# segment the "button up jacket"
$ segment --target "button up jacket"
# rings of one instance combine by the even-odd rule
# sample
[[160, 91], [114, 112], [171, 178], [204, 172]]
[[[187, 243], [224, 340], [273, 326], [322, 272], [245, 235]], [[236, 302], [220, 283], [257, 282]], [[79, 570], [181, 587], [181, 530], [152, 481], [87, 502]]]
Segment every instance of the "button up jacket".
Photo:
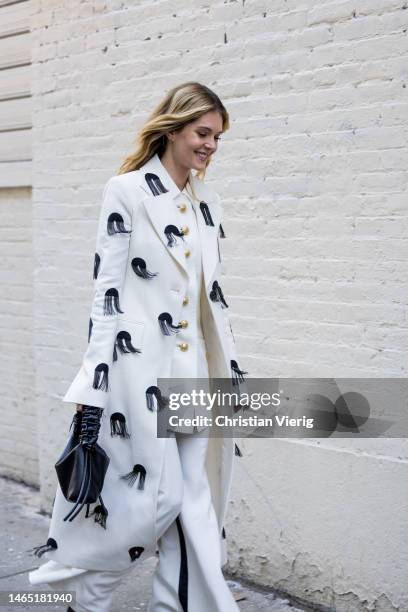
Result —
[[[186, 360], [186, 375], [196, 339], [192, 332], [196, 324], [187, 317], [190, 274], [196, 274], [195, 265], [189, 266], [190, 248], [183, 209], [187, 201], [155, 154], [141, 169], [111, 177], [104, 187], [98, 226], [93, 271], [94, 293], [88, 328], [88, 344], [79, 370], [63, 398], [64, 402], [103, 407], [98, 443], [111, 458], [102, 492], [108, 515], [105, 528], [81, 513], [73, 522], [62, 520], [73, 504], [66, 501], [58, 485], [54, 503], [49, 536], [55, 540], [57, 547], [45, 554], [46, 558], [86, 569], [119, 570], [155, 554], [156, 546], [155, 520], [158, 488], [164, 459], [164, 439], [157, 435], [157, 415], [165, 395], [157, 381], [170, 377], [175, 353]], [[202, 326], [206, 344], [209, 374], [211, 378], [229, 378], [233, 383], [242, 377], [227, 309], [229, 304], [222, 290], [220, 240], [223, 236], [221, 198], [205, 182], [190, 175], [197, 199], [197, 218], [203, 265]], [[207, 469], [213, 504], [217, 515], [224, 564], [226, 560], [223, 528], [231, 483], [235, 441], [229, 437], [210, 437], [207, 458]], [[143, 478], [143, 486], [130, 486], [122, 476], [135, 469]]]

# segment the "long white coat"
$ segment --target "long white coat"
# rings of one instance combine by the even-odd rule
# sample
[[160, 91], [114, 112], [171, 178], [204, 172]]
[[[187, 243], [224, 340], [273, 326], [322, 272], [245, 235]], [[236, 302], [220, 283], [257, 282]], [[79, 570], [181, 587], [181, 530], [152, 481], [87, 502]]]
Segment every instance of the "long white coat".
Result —
[[[177, 333], [164, 331], [168, 323], [158, 320], [162, 313], [170, 314], [174, 327], [185, 317], [183, 299], [188, 296], [189, 276], [183, 240], [171, 231], [184, 225], [183, 208], [186, 198], [173, 181], [156, 154], [141, 169], [110, 178], [105, 186], [98, 228], [94, 266], [94, 296], [89, 324], [88, 344], [80, 370], [63, 398], [64, 402], [86, 404], [104, 408], [98, 442], [109, 456], [110, 462], [102, 492], [103, 501], [109, 512], [105, 529], [91, 517], [85, 518], [85, 507], [72, 522], [62, 520], [73, 506], [65, 500], [58, 484], [54, 503], [49, 535], [58, 547], [44, 554], [46, 558], [79, 568], [101, 570], [122, 570], [153, 555], [156, 550], [156, 521], [157, 494], [164, 458], [164, 438], [157, 438], [157, 397], [145, 392], [161, 378], [170, 377], [172, 357], [179, 350]], [[237, 354], [225, 303], [215, 298], [217, 282], [221, 286], [220, 237], [224, 238], [220, 197], [203, 181], [192, 175], [193, 186], [200, 203], [197, 218], [202, 250], [205, 295], [202, 304], [202, 323], [207, 350], [210, 378], [236, 378]], [[206, 466], [215, 510], [217, 515], [224, 565], [226, 558], [223, 527], [231, 483], [234, 454], [234, 439], [211, 437]], [[120, 478], [138, 464], [145, 468], [144, 488], [139, 488], [137, 478], [134, 486]], [[119, 427], [118, 412], [130, 437], [112, 435], [112, 428]], [[190, 354], [188, 350], [183, 353], [188, 360]], [[157, 273], [149, 278], [146, 272]]]

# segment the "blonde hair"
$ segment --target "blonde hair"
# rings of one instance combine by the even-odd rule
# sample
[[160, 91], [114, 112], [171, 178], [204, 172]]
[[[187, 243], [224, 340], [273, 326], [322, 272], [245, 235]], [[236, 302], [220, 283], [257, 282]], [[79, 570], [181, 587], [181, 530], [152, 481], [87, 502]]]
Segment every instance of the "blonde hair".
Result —
[[[165, 151], [168, 142], [167, 133], [173, 131], [179, 131], [187, 124], [197, 119], [207, 112], [214, 111], [219, 112], [222, 118], [222, 131], [224, 132], [230, 127], [228, 113], [218, 96], [209, 88], [197, 82], [192, 81], [183, 83], [171, 89], [164, 98], [155, 108], [139, 132], [136, 139], [137, 149], [125, 158], [119, 169], [118, 174], [122, 174], [138, 169], [142, 166], [157, 153], [160, 158]], [[204, 179], [210, 160], [207, 159], [205, 168], [197, 172], [196, 176], [200, 179]], [[186, 187], [189, 186], [193, 196], [196, 200], [192, 184], [190, 172]]]

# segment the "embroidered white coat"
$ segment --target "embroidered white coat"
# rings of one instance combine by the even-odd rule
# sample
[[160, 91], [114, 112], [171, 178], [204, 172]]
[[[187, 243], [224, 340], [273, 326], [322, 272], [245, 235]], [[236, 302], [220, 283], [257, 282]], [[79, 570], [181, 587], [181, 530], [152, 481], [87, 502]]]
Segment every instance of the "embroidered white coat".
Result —
[[[98, 228], [94, 266], [94, 296], [89, 323], [88, 344], [80, 370], [63, 398], [64, 402], [93, 405], [104, 408], [98, 442], [111, 458], [101, 496], [109, 513], [105, 529], [91, 517], [85, 518], [86, 505], [72, 522], [62, 521], [74, 504], [66, 501], [57, 485], [49, 534], [56, 542], [57, 549], [45, 553], [44, 557], [79, 568], [101, 570], [122, 570], [153, 555], [156, 550], [155, 520], [158, 488], [164, 459], [164, 438], [157, 438], [157, 403], [152, 395], [154, 410], [148, 409], [146, 389], [157, 384], [157, 379], [169, 377], [174, 350], [179, 350], [177, 333], [164, 334], [158, 319], [160, 313], [169, 313], [175, 326], [184, 318], [183, 301], [188, 292], [189, 278], [185, 255], [186, 244], [179, 238], [170, 246], [165, 231], [170, 225], [182, 228], [184, 219], [179, 207], [186, 200], [167, 172], [156, 153], [141, 169], [110, 178], [104, 188]], [[221, 285], [219, 237], [224, 235], [221, 227], [222, 211], [218, 194], [193, 175], [193, 186], [199, 201], [207, 204], [210, 216], [197, 207], [197, 217], [202, 250], [204, 282], [207, 297], [202, 308], [202, 322], [207, 351], [210, 377], [232, 378], [231, 361], [237, 361], [234, 339], [225, 306], [209, 298], [215, 280]], [[234, 454], [234, 439], [210, 437], [206, 466], [219, 527], [224, 564], [226, 560], [226, 547], [222, 531], [230, 489]], [[135, 464], [142, 464], [146, 471], [144, 490], [129, 485], [119, 476], [130, 472]], [[123, 415], [130, 438], [111, 434], [111, 416], [116, 413]], [[121, 352], [129, 337], [132, 346], [142, 352]], [[143, 276], [144, 263], [147, 271], [158, 274], [148, 279]], [[183, 354], [189, 359], [188, 350]]]

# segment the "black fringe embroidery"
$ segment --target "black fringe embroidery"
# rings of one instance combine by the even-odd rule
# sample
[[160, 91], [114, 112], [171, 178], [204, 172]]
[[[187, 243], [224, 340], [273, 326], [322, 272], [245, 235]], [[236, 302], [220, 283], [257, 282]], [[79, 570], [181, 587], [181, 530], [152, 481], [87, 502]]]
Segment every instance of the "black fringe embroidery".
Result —
[[134, 347], [131, 342], [131, 336], [129, 332], [123, 330], [118, 332], [114, 346], [113, 357], [113, 362], [116, 362], [118, 358], [117, 349], [123, 354], [128, 353], [139, 353], [143, 352], [139, 349]]
[[120, 476], [120, 480], [121, 479], [125, 480], [130, 487], [133, 486], [139, 475], [139, 479], [138, 488], [139, 490], [143, 490], [145, 482], [146, 474], [146, 470], [144, 466], [140, 464], [135, 464], [131, 472]]
[[128, 438], [131, 436], [127, 430], [126, 423], [126, 418], [121, 412], [116, 412], [111, 415], [110, 419], [111, 435], [112, 436], [116, 435], [124, 438]]
[[100, 260], [101, 262], [100, 256], [97, 251], [96, 253], [95, 251], [94, 260], [94, 261], [93, 280], [97, 279], [98, 274], [100, 265]]
[[145, 260], [141, 258], [133, 258], [131, 264], [134, 272], [140, 277], [146, 279], [150, 279], [158, 275], [158, 273], [156, 272], [151, 272], [147, 270]]
[[163, 186], [163, 185], [160, 179], [156, 174], [152, 173], [146, 173], [145, 175], [145, 179], [153, 195], [156, 196], [169, 191]]
[[92, 318], [89, 319], [88, 330], [88, 344], [90, 341], [92, 332], [93, 324]]
[[167, 225], [164, 230], [164, 232], [168, 241], [167, 243], [169, 247], [173, 247], [177, 242], [176, 236], [182, 238], [180, 239], [184, 240], [183, 233], [183, 231], [178, 228], [174, 225]]
[[140, 547], [139, 546], [135, 547], [131, 547], [128, 551], [131, 559], [133, 561], [139, 558], [143, 551], [144, 551], [144, 547]]
[[206, 225], [214, 226], [214, 223], [207, 203], [201, 200], [200, 205], [200, 209], [203, 215]]
[[222, 538], [225, 539], [226, 539], [226, 534], [224, 526], [222, 529]]
[[107, 223], [107, 232], [110, 236], [116, 233], [128, 233], [130, 234], [132, 230], [127, 230], [124, 223], [123, 218], [119, 213], [114, 212], [109, 215]]
[[238, 445], [235, 442], [235, 455], [241, 457], [242, 457], [242, 453]]
[[214, 281], [212, 285], [212, 289], [210, 293], [210, 299], [215, 302], [217, 301], [221, 303], [222, 308], [227, 308], [228, 306], [224, 298], [224, 296], [220, 286], [218, 282]]
[[52, 538], [48, 538], [47, 543], [42, 545], [32, 548], [34, 549], [30, 549], [33, 551], [33, 555], [40, 557], [46, 552], [57, 549], [58, 547], [57, 542]]
[[98, 389], [105, 391], [109, 391], [109, 386], [108, 377], [109, 367], [107, 363], [101, 363], [96, 366], [94, 373], [93, 388]]
[[219, 234], [220, 238], [226, 238], [226, 236], [221, 223], [220, 222], [219, 229]]
[[240, 383], [238, 382], [245, 382], [244, 375], [245, 374], [249, 373], [247, 372], [239, 369], [237, 361], [231, 359], [230, 364], [231, 362], [231, 366], [233, 381], [233, 385], [236, 385]]
[[101, 495], [99, 495], [100, 506], [99, 504], [93, 509], [92, 513], [89, 513], [89, 504], [87, 504], [87, 508], [85, 518], [89, 518], [90, 516], [94, 516], [94, 521], [99, 524], [106, 530], [106, 523], [108, 515], [109, 514], [107, 509], [103, 502]]
[[171, 333], [178, 333], [181, 328], [181, 324], [177, 325], [178, 326], [173, 325], [172, 321], [172, 317], [168, 312], [164, 312], [159, 315], [158, 319], [161, 331], [165, 335], [171, 335]]
[[162, 396], [160, 389], [156, 386], [153, 385], [146, 389], [145, 396], [146, 394], [146, 399], [147, 407], [150, 411], [154, 411], [154, 407], [153, 396], [156, 397], [157, 406], [157, 410], [160, 410], [166, 407], [168, 402], [167, 398], [164, 396]]
[[118, 289], [114, 288], [110, 288], [105, 292], [104, 307], [104, 315], [111, 315], [117, 313], [122, 313], [124, 312], [120, 309]]

